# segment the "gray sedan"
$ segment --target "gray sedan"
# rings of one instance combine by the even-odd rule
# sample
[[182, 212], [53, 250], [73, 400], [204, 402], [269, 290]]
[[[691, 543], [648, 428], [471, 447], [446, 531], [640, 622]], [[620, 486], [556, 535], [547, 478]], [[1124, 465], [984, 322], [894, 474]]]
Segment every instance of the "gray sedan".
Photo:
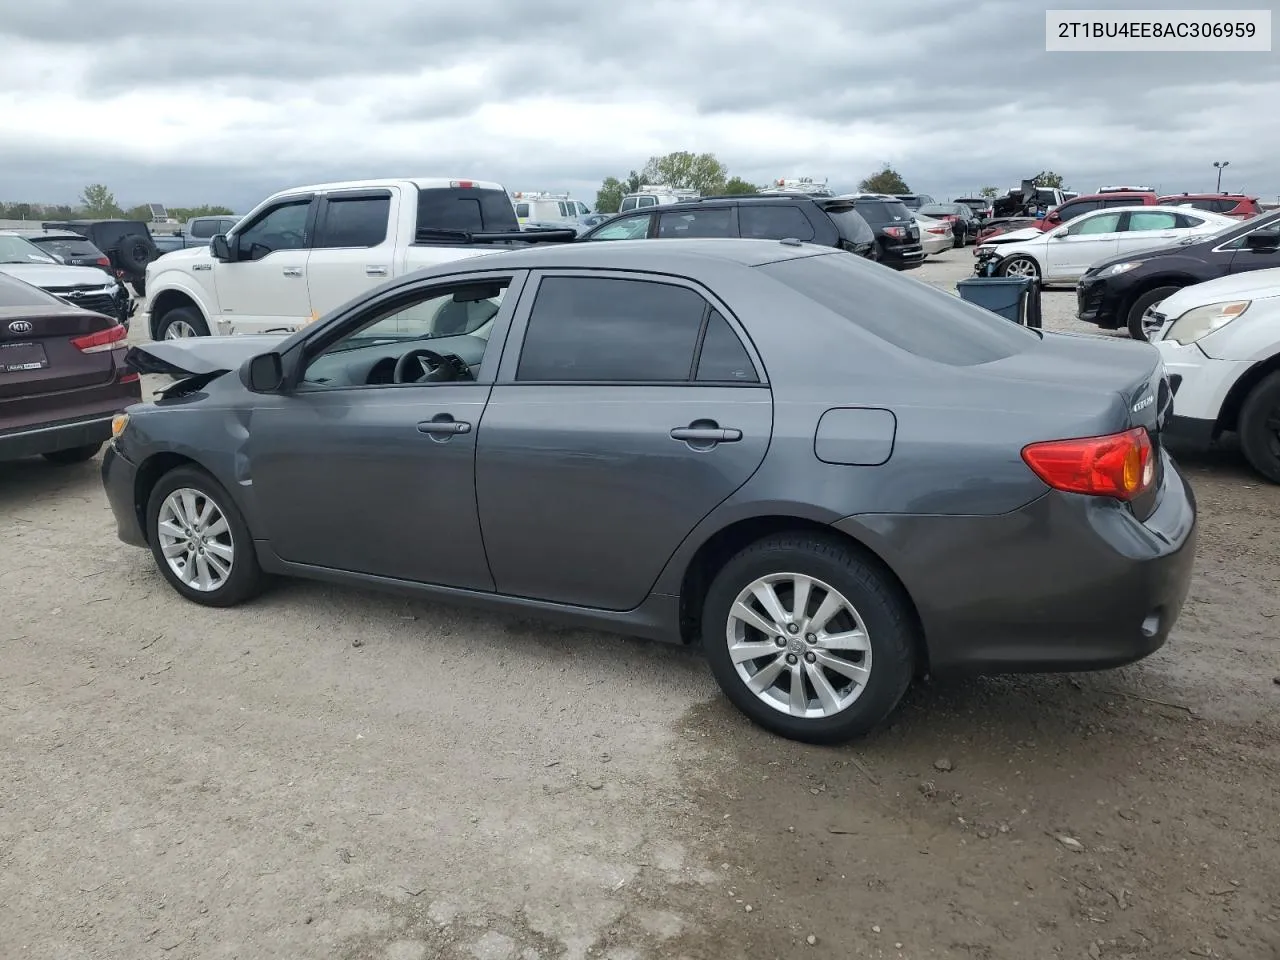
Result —
[[1193, 494], [1161, 446], [1170, 393], [1157, 352], [1147, 344], [1033, 331], [870, 262], [798, 241], [676, 240], [542, 246], [453, 262], [386, 284], [293, 335], [207, 338], [144, 344], [130, 354], [138, 370], [180, 376], [156, 402], [130, 407], [103, 462], [103, 481], [124, 542], [151, 549], [160, 572], [183, 598], [219, 607], [250, 599], [270, 574], [300, 576], [560, 619], [581, 626], [701, 645], [725, 694], [755, 722], [792, 739], [831, 743], [867, 732], [893, 711], [914, 676], [927, 673], [1098, 669], [1136, 661], [1164, 644], [1189, 588], [1196, 530]]

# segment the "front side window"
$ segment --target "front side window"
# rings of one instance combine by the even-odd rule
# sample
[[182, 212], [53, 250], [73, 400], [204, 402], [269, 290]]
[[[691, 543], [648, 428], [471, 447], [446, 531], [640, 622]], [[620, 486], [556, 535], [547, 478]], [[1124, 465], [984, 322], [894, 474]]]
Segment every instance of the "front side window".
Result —
[[275, 251], [307, 248], [306, 225], [311, 202], [309, 198], [284, 203], [269, 210], [238, 235], [238, 250], [250, 260], [257, 260]]
[[659, 216], [658, 238], [717, 238], [732, 236], [732, 211], [728, 208], [698, 208], [694, 209], [664, 212]]
[[316, 240], [313, 246], [319, 248], [368, 248], [378, 246], [386, 239], [390, 214], [390, 194], [375, 196], [331, 197], [327, 200], [321, 222], [318, 226]]
[[1067, 230], [1068, 235], [1073, 236], [1104, 234], [1118, 232], [1121, 213], [1104, 213], [1081, 220], [1077, 218]]
[[569, 382], [669, 383], [688, 382], [694, 370], [695, 354], [709, 305], [699, 294], [685, 287], [659, 282], [609, 278], [551, 277], [542, 279], [530, 315], [516, 375], [518, 381]]
[[1130, 212], [1127, 230], [1131, 232], [1175, 229], [1177, 225], [1177, 215], [1161, 211], [1159, 212]]
[[649, 229], [650, 218], [648, 214], [623, 218], [602, 226], [590, 236], [590, 240], [617, 240], [640, 239], [646, 237]]

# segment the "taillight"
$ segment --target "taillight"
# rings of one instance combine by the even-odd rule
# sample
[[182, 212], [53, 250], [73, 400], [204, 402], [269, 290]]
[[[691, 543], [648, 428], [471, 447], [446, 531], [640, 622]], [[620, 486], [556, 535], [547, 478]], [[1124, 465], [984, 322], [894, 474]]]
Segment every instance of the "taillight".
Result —
[[84, 336], [70, 339], [71, 344], [83, 353], [95, 353], [115, 349], [119, 342], [125, 339], [127, 335], [127, 330], [122, 324], [115, 324], [107, 329]]
[[1049, 487], [1068, 492], [1130, 500], [1146, 492], [1153, 485], [1155, 473], [1154, 452], [1150, 437], [1144, 427], [1137, 427], [1121, 433], [1106, 436], [1061, 440], [1029, 444], [1022, 451], [1022, 459]]
[[474, 187], [474, 182], [469, 180], [455, 180], [450, 182], [450, 186], [453, 188], [470, 189]]
[[883, 229], [885, 234], [894, 238], [902, 238], [906, 236], [905, 228], [894, 226], [885, 226]]
[[95, 261], [97, 266], [104, 267], [110, 267], [110, 260], [104, 256], [100, 257]]
[[135, 373], [126, 373], [118, 378], [118, 383], [129, 383], [138, 381], [140, 377], [138, 373], [134, 372]]

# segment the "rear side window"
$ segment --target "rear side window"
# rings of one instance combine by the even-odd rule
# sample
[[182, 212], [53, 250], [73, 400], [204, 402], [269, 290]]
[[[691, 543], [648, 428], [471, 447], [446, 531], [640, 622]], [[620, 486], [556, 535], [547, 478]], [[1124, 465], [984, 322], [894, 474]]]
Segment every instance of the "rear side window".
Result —
[[473, 188], [429, 188], [418, 190], [417, 230], [451, 230], [471, 232], [514, 232], [520, 229], [510, 197], [505, 191]]
[[607, 278], [551, 277], [541, 280], [528, 323], [516, 378], [521, 381], [688, 382], [693, 370], [695, 353], [708, 305], [702, 297], [688, 288], [664, 283]]
[[718, 311], [712, 310], [709, 316], [697, 365], [696, 380], [702, 382], [731, 382], [758, 383], [759, 378], [744, 346], [725, 318]]
[[874, 242], [875, 237], [874, 232], [868, 223], [853, 206], [825, 206], [825, 211], [835, 225], [842, 238], [854, 244], [864, 244]]
[[1098, 215], [1082, 220], [1075, 220], [1067, 231], [1070, 236], [1115, 233], [1119, 231], [1119, 224], [1122, 214], [1118, 213], [1107, 213]]
[[759, 204], [743, 204], [738, 209], [740, 235], [744, 238], [769, 239], [794, 239], [805, 241], [814, 239], [815, 233], [809, 220], [798, 207], [791, 205]]
[[900, 349], [927, 360], [957, 366], [968, 366], [999, 360], [1027, 349], [1040, 341], [1039, 335], [990, 311], [919, 282], [878, 282], [874, 266], [848, 255], [834, 254], [790, 259], [755, 268], [876, 337]]
[[614, 240], [641, 239], [647, 237], [651, 218], [651, 214], [641, 214], [633, 216], [620, 218], [600, 227], [591, 235], [590, 240]]
[[716, 238], [732, 236], [732, 211], [728, 208], [699, 208], [661, 213], [659, 219], [658, 238]]
[[1156, 212], [1130, 212], [1127, 230], [1131, 232], [1174, 229], [1177, 224], [1177, 215], [1167, 212], [1160, 211]]
[[516, 216], [520, 218], [528, 218], [530, 215], [530, 207], [527, 201], [515, 204]]
[[210, 238], [214, 236], [217, 231], [219, 221], [207, 220], [197, 220], [191, 225], [189, 233], [193, 238]]
[[389, 193], [376, 196], [330, 197], [327, 201], [322, 219], [317, 231], [317, 238], [313, 246], [319, 248], [365, 248], [377, 246], [386, 240], [390, 209], [390, 198]]

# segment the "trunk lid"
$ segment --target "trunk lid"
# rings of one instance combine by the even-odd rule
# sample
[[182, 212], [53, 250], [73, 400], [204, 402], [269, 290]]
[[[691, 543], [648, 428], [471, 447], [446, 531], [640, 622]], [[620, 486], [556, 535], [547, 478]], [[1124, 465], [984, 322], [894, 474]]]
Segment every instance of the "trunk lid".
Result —
[[149, 342], [132, 347], [126, 358], [127, 366], [140, 373], [179, 376], [214, 374], [238, 369], [247, 360], [257, 355], [270, 352], [292, 336], [292, 334], [261, 334], [215, 337], [200, 337]]
[[120, 325], [113, 318], [55, 302], [38, 306], [0, 307], [0, 399], [49, 394], [109, 383], [116, 375], [113, 350], [109, 348], [84, 351], [72, 341], [107, 332]]

